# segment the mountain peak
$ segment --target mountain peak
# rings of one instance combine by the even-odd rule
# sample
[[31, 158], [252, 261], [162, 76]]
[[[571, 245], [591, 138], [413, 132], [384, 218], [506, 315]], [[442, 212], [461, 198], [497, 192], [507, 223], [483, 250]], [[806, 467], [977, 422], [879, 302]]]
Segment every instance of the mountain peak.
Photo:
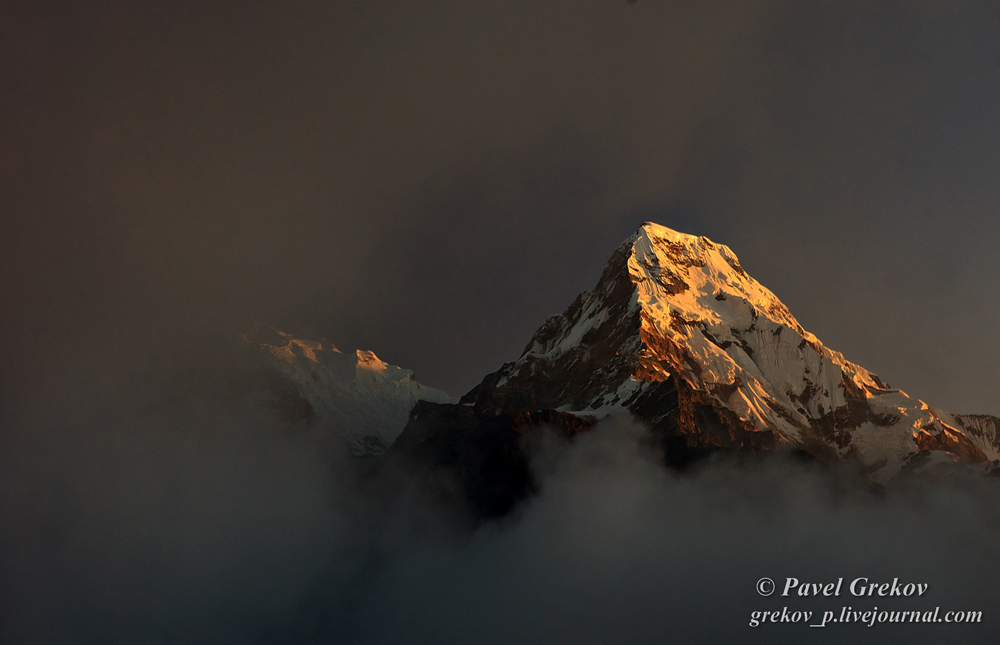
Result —
[[652, 238], [661, 239], [684, 243], [698, 240], [699, 236], [683, 233], [652, 221], [645, 221], [636, 232], [635, 236], [647, 236]]
[[706, 237], [682, 232], [647, 220], [623, 245], [642, 248], [657, 247], [673, 249], [678, 252], [694, 257], [702, 255], [707, 249], [720, 248], [725, 249], [724, 253], [735, 259], [735, 255], [727, 246], [715, 243]]
[[725, 319], [755, 317], [762, 313], [802, 334], [806, 334], [796, 319], [774, 294], [749, 275], [729, 247], [715, 243], [706, 237], [685, 234], [648, 221], [626, 243], [629, 254], [627, 265], [631, 280], [637, 288], [637, 303], [653, 317], [669, 323], [679, 317], [688, 323], [697, 321], [717, 325]]
[[797, 447], [825, 459], [854, 456], [876, 480], [891, 477], [921, 453], [941, 451], [980, 461], [993, 458], [966, 436], [956, 421], [884, 383], [877, 376], [826, 347], [800, 325], [785, 304], [744, 270], [737, 257], [727, 246], [647, 221], [615, 251], [595, 289], [581, 293], [564, 313], [547, 319], [517, 360], [506, 365], [463, 399], [490, 408], [550, 409], [584, 415], [635, 414], [663, 433], [686, 444], [765, 449], [781, 445]]
[[383, 361], [371, 350], [356, 350], [357, 363], [359, 368], [363, 367], [370, 370], [382, 371], [391, 366]]
[[395, 440], [404, 427], [410, 411], [418, 401], [448, 402], [452, 400], [446, 393], [423, 385], [417, 381], [412, 371], [387, 363], [368, 350], [343, 352], [323, 337], [302, 337], [257, 322], [252, 329], [242, 335], [243, 343], [254, 350], [253, 356], [261, 377], [261, 393], [267, 401], [275, 402], [290, 421], [304, 421], [332, 431], [345, 439], [355, 452], [364, 454], [382, 451]]

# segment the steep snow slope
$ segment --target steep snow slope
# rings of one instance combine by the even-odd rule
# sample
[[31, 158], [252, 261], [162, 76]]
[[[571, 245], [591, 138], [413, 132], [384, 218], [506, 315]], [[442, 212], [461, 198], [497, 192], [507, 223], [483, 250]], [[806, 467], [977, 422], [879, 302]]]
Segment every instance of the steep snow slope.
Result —
[[596, 288], [580, 295], [565, 313], [550, 318], [537, 332], [519, 359], [490, 376], [462, 401], [497, 409], [557, 409], [595, 417], [632, 412], [656, 427], [685, 435], [689, 444], [765, 449], [782, 445], [802, 448], [824, 459], [855, 457], [875, 480], [885, 480], [932, 451], [977, 462], [996, 458], [995, 432], [971, 441], [961, 423], [880, 380], [877, 376], [824, 345], [801, 326], [781, 300], [744, 271], [733, 251], [723, 245], [648, 222], [615, 251]]
[[953, 414], [954, 424], [962, 427], [972, 443], [981, 449], [991, 461], [1000, 461], [1000, 418], [988, 415]]
[[268, 378], [265, 384], [266, 393], [294, 418], [313, 421], [331, 428], [347, 440], [355, 452], [367, 454], [382, 452], [394, 441], [403, 429], [415, 404], [422, 400], [443, 403], [454, 401], [446, 393], [420, 384], [409, 370], [385, 363], [371, 351], [342, 352], [327, 340], [301, 338], [261, 325], [243, 337], [244, 342], [256, 350], [257, 359]]

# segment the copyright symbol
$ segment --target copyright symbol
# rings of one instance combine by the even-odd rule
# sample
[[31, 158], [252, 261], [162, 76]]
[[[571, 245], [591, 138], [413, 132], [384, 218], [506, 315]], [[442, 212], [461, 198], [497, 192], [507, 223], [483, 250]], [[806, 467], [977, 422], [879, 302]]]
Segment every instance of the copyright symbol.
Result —
[[773, 580], [765, 577], [759, 580], [756, 585], [756, 589], [761, 596], [769, 596], [775, 591], [775, 584]]

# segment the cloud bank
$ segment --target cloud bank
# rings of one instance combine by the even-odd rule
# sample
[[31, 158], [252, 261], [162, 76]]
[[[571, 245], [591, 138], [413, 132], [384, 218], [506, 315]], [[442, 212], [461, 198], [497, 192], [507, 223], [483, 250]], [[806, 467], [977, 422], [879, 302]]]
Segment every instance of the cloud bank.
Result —
[[[0, 615], [4, 642], [295, 643], [804, 642], [880, 641], [939, 642], [947, 637], [985, 643], [997, 633], [992, 590], [1000, 567], [1000, 483], [962, 473], [900, 482], [883, 491], [871, 491], [852, 472], [773, 457], [711, 461], [683, 474], [666, 470], [642, 440], [645, 429], [627, 421], [607, 421], [569, 445], [554, 438], [537, 442], [532, 462], [540, 481], [540, 493], [499, 522], [471, 525], [458, 509], [442, 503], [443, 474], [380, 468], [375, 461], [352, 458], [324, 429], [281, 425], [263, 411], [225, 398], [207, 401], [186, 394], [167, 400], [81, 406], [76, 415], [54, 410], [4, 436], [0, 480]], [[838, 610], [842, 607], [980, 610], [985, 616], [982, 625], [877, 625], [872, 628], [771, 625], [749, 628], [750, 611], [766, 609]], [[866, 576], [874, 581], [900, 580], [930, 584], [924, 599], [760, 598], [754, 584], [764, 577], [822, 582]]]

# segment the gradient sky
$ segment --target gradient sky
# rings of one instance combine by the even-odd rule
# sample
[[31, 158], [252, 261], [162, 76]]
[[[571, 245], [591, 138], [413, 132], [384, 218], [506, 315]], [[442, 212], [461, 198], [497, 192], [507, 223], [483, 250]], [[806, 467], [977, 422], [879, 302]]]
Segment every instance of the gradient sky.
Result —
[[581, 0], [428, 1], [81, 3], [14, 0], [0, 7], [0, 337], [7, 347], [1, 384], [8, 386], [32, 371], [52, 370], [86, 352], [138, 357], [145, 345], [183, 337], [181, 330], [221, 328], [257, 317], [323, 334], [344, 348], [371, 348], [388, 361], [413, 368], [424, 382], [459, 394], [521, 350], [540, 323], [595, 283], [611, 251], [645, 219], [722, 242], [826, 344], [938, 408], [999, 414], [1000, 224], [1000, 9], [995, 2], [761, 2]]

